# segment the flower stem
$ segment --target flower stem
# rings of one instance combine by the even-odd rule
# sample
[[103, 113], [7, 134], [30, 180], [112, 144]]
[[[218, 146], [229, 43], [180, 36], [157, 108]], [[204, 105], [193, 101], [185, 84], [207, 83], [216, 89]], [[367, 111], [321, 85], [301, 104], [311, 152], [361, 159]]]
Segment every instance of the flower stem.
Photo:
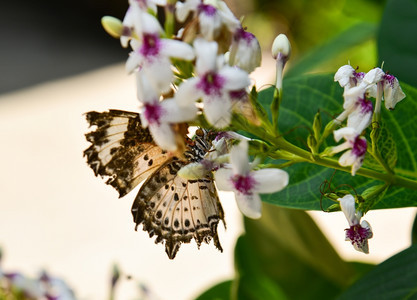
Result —
[[[297, 156], [302, 160], [306, 162], [350, 173], [351, 171], [350, 167], [344, 167], [339, 165], [338, 161], [333, 159], [310, 154], [312, 153], [294, 145], [286, 140], [282, 136], [276, 137], [272, 136], [256, 127], [251, 127], [250, 133], [263, 137], [264, 140], [280, 150], [284, 150]], [[391, 172], [383, 173], [362, 167], [355, 173], [358, 175], [377, 180], [382, 181], [389, 185], [393, 185], [410, 189], [417, 190], [417, 181], [406, 178], [395, 174]]]

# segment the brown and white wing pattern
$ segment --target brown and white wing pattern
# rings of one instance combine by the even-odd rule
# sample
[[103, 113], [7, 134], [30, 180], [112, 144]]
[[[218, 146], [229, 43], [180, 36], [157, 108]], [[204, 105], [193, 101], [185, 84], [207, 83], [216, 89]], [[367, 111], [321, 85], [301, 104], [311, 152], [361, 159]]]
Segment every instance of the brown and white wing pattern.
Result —
[[95, 130], [86, 134], [86, 139], [93, 144], [83, 152], [87, 158], [87, 162], [93, 170], [96, 176], [107, 178], [106, 183], [114, 187], [119, 193], [120, 197], [124, 196], [142, 181], [144, 180], [169, 159], [168, 154], [157, 146], [153, 141], [149, 131], [141, 127], [139, 114], [131, 112], [116, 110], [111, 110], [101, 113], [95, 111], [86, 113], [86, 118], [91, 126], [96, 126]]
[[217, 227], [220, 220], [224, 221], [224, 214], [213, 180], [209, 178], [197, 180], [187, 180], [177, 175], [178, 171], [186, 162], [173, 158], [161, 167], [147, 179], [141, 188], [133, 204], [132, 209], [133, 218], [137, 228], [141, 223], [143, 226], [143, 230], [148, 231], [150, 237], [156, 235], [156, 244], [164, 241], [167, 255], [170, 259], [174, 258], [180, 247], [181, 243], [188, 243], [194, 238], [198, 246], [203, 242], [208, 243], [213, 239], [215, 246], [222, 251], [217, 232]]

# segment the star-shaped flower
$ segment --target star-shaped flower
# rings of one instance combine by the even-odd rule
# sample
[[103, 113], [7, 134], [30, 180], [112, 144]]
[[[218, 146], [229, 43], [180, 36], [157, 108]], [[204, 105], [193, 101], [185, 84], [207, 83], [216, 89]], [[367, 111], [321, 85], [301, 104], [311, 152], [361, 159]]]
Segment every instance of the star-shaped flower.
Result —
[[354, 128], [350, 127], [345, 127], [334, 131], [334, 137], [337, 143], [343, 138], [347, 141], [337, 146], [333, 147], [331, 153], [333, 154], [341, 152], [348, 149], [339, 159], [339, 164], [342, 166], [352, 166], [351, 172], [353, 177], [355, 175], [357, 170], [361, 167], [367, 150], [367, 143], [366, 139], [359, 134]]
[[136, 70], [141, 70], [145, 73], [154, 89], [162, 93], [166, 93], [170, 91], [172, 82], [174, 78], [170, 58], [176, 58], [186, 60], [191, 60], [195, 57], [194, 52], [192, 47], [186, 43], [177, 40], [160, 38], [162, 29], [156, 18], [144, 12], [141, 19], [142, 33], [137, 35], [139, 39], [131, 39], [131, 45], [133, 49], [126, 63], [126, 70], [130, 73]]
[[237, 204], [242, 213], [248, 217], [256, 219], [261, 217], [261, 201], [259, 193], [273, 193], [281, 190], [288, 185], [289, 177], [287, 172], [279, 169], [270, 169], [252, 170], [248, 157], [248, 140], [242, 140], [238, 145], [233, 147], [230, 152], [230, 158], [231, 166], [219, 169], [215, 174], [216, 185], [220, 190], [231, 191], [235, 193]]
[[217, 128], [223, 128], [229, 125], [231, 121], [232, 101], [233, 91], [240, 91], [246, 89], [250, 83], [248, 73], [236, 67], [231, 67], [224, 64], [224, 62], [218, 60], [217, 53], [217, 42], [209, 42], [203, 39], [198, 39], [193, 42], [197, 57], [195, 70], [197, 76], [190, 79], [180, 85], [176, 95], [176, 98], [180, 106], [187, 106], [199, 99], [202, 99], [204, 106], [204, 112], [208, 122]]

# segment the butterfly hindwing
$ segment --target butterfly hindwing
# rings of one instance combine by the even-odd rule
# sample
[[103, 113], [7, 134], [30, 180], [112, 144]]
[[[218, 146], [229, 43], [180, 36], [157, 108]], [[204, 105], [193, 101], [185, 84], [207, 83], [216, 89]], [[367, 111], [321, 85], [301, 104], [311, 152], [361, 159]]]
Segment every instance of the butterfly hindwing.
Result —
[[153, 141], [149, 131], [141, 127], [139, 114], [135, 113], [117, 110], [109, 110], [111, 111], [101, 113], [95, 112], [88, 112], [85, 117], [91, 126], [98, 126], [95, 130], [86, 134], [86, 139], [93, 144], [84, 151], [88, 163], [93, 170], [96, 176], [100, 176], [108, 178], [106, 183], [112, 185], [119, 193], [120, 197], [124, 196], [153, 172], [163, 163], [169, 158], [168, 154], [157, 146]]
[[174, 258], [182, 243], [189, 243], [194, 237], [199, 247], [202, 242], [209, 243], [212, 238], [216, 247], [222, 251], [217, 232], [217, 227], [220, 220], [224, 221], [224, 215], [213, 180], [209, 178], [197, 180], [187, 180], [177, 175], [178, 170], [186, 163], [174, 158], [159, 169], [143, 184], [136, 198], [132, 207], [132, 211], [134, 222], [138, 225], [142, 224], [144, 230], [148, 231], [150, 236], [156, 235], [156, 243], [164, 241], [165, 243], [166, 252], [171, 260]]

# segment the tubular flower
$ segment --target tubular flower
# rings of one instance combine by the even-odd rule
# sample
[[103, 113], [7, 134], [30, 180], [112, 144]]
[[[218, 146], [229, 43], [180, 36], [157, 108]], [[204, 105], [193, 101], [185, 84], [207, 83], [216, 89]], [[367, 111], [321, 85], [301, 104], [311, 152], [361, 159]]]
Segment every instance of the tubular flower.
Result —
[[160, 34], [162, 30], [157, 20], [152, 16], [143, 12], [142, 25], [142, 32], [138, 39], [134, 39], [130, 42], [133, 49], [126, 63], [126, 70], [130, 73], [136, 70], [141, 70], [145, 73], [154, 89], [162, 93], [166, 93], [170, 91], [170, 85], [174, 78], [171, 68], [171, 64], [170, 57], [187, 60], [191, 60], [195, 57], [194, 52], [191, 46], [181, 41], [160, 38]]
[[181, 84], [176, 94], [176, 98], [180, 106], [186, 106], [192, 104], [198, 99], [202, 99], [204, 106], [204, 112], [208, 122], [217, 128], [223, 128], [229, 125], [231, 120], [232, 104], [232, 96], [229, 92], [245, 89], [250, 83], [249, 77], [247, 73], [239, 68], [227, 66], [222, 64], [218, 67], [217, 50], [217, 43], [213, 42], [209, 42], [202, 39], [197, 39], [194, 43], [197, 59], [195, 68], [197, 76], [192, 78]]
[[159, 101], [159, 96], [148, 82], [146, 77], [139, 74], [139, 85], [142, 86], [138, 89], [141, 102], [141, 112], [140, 116], [142, 125], [145, 129], [147, 126], [155, 142], [162, 148], [169, 151], [175, 151], [178, 147], [175, 133], [171, 126], [172, 124], [184, 122], [193, 120], [197, 113], [197, 109], [195, 105], [189, 105], [185, 107], [179, 107], [174, 99], [166, 99], [162, 101]]
[[368, 239], [372, 238], [373, 234], [370, 224], [365, 220], [360, 223], [360, 220], [363, 214], [355, 211], [355, 200], [352, 195], [348, 194], [343, 197], [338, 199], [341, 209], [345, 216], [348, 222], [350, 227], [347, 229], [345, 229], [345, 240], [350, 241], [356, 250], [368, 254], [369, 252]]
[[356, 172], [361, 166], [363, 162], [366, 153], [367, 147], [367, 142], [365, 138], [361, 136], [357, 132], [354, 128], [349, 127], [345, 127], [334, 131], [334, 135], [336, 142], [340, 141], [342, 137], [347, 141], [337, 146], [333, 147], [331, 153], [333, 154], [341, 152], [348, 149], [339, 159], [339, 164], [342, 166], [352, 166], [351, 173], [353, 177], [356, 173]]
[[217, 186], [220, 190], [231, 191], [235, 193], [237, 204], [242, 213], [248, 217], [256, 219], [261, 217], [261, 211], [262, 207], [259, 193], [272, 193], [282, 190], [288, 183], [289, 178], [287, 172], [279, 169], [264, 169], [253, 171], [248, 159], [248, 141], [242, 140], [238, 145], [233, 147], [230, 152], [230, 158], [231, 166], [219, 169], [215, 174], [215, 178]]

